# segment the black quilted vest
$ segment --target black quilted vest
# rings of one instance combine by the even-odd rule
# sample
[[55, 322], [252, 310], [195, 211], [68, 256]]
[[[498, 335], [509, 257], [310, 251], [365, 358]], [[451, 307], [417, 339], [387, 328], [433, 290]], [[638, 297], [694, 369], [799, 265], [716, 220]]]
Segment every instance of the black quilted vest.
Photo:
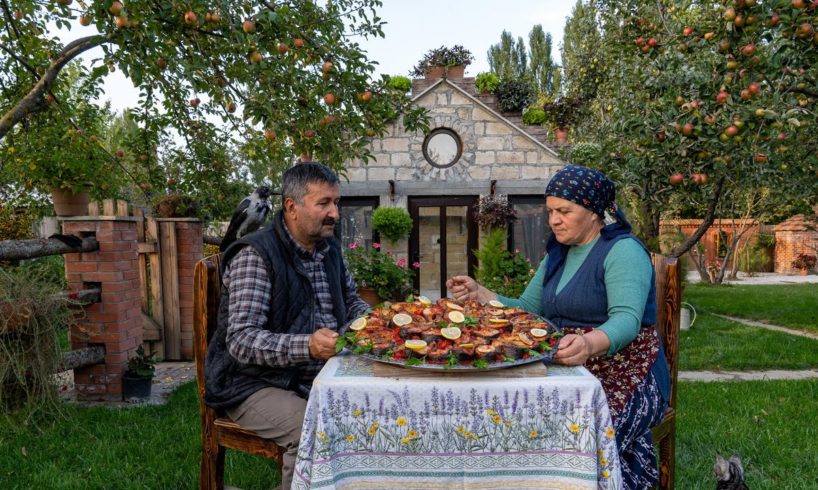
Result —
[[[282, 214], [279, 210], [271, 226], [248, 235], [230, 246], [224, 253], [222, 261], [222, 273], [239, 250], [245, 246], [252, 246], [264, 260], [272, 287], [270, 310], [266, 330], [279, 333], [311, 334], [314, 330], [315, 295], [310, 280], [295, 250], [286, 239]], [[211, 407], [223, 409], [235, 406], [260, 389], [267, 387], [273, 387], [295, 391], [300, 383], [298, 366], [282, 367], [270, 367], [240, 363], [228, 353], [226, 342], [228, 315], [229, 293], [226, 288], [222, 287], [217, 330], [209, 344], [205, 365], [206, 378], [205, 401]], [[343, 278], [343, 258], [337, 240], [329, 239], [330, 248], [322, 259], [331, 291], [338, 293], [332, 295], [334, 315], [340, 327], [346, 318], [345, 289]]]

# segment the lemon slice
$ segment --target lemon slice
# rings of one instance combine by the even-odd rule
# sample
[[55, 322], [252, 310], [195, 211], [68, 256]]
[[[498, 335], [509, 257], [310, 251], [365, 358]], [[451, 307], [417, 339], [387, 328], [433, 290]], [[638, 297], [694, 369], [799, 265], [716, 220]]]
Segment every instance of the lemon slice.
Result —
[[[456, 327], [447, 327], [445, 328], [441, 328], [440, 332], [442, 336], [446, 339], [451, 340], [456, 340], [461, 337], [462, 333], [460, 328]], [[454, 313], [456, 312], [451, 312]]]
[[530, 335], [535, 338], [543, 338], [545, 337], [549, 334], [546, 330], [538, 328], [534, 328], [529, 331]]
[[421, 351], [427, 347], [427, 342], [423, 340], [406, 340], [404, 344], [405, 347], [414, 351]]
[[488, 314], [494, 316], [504, 316], [505, 313], [504, 310], [500, 309], [490, 309], [492, 310], [488, 310]]
[[503, 303], [497, 300], [490, 300], [488, 303], [488, 305], [493, 307], [496, 308], [504, 308], [505, 306]]
[[355, 331], [359, 331], [364, 329], [367, 325], [367, 318], [365, 317], [359, 317], [354, 321], [350, 324], [349, 329]]
[[464, 308], [461, 306], [455, 303], [449, 302], [447, 302], [447, 308], [458, 311], [464, 311]]
[[509, 321], [508, 319], [500, 318], [490, 318], [489, 321], [490, 322], [497, 325], [504, 325], [510, 322]]
[[448, 316], [449, 320], [454, 323], [462, 323], [465, 321], [465, 317], [463, 313], [460, 311], [449, 311]]
[[428, 297], [424, 296], [418, 296], [416, 299], [423, 305], [425, 306], [433, 304], [432, 303], [432, 302]]
[[392, 322], [397, 326], [402, 326], [410, 324], [413, 320], [411, 316], [405, 313], [398, 313], [392, 318]]

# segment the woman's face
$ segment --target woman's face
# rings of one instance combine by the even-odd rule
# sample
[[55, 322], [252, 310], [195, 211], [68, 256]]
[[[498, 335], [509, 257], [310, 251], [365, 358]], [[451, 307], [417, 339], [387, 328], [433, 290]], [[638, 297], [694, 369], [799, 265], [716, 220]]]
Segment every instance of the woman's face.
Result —
[[558, 242], [565, 245], [581, 245], [591, 242], [598, 234], [603, 225], [599, 216], [586, 208], [570, 201], [552, 196], [547, 196], [546, 205], [549, 217], [549, 224]]

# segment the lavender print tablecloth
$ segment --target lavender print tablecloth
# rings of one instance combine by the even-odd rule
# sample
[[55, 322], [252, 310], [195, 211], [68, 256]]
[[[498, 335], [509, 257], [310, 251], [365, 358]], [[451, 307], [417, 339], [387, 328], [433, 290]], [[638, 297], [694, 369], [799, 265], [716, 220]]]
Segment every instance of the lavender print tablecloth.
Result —
[[621, 476], [609, 411], [601, 384], [585, 369], [549, 366], [547, 376], [509, 377], [501, 370], [465, 377], [434, 376], [375, 377], [372, 361], [351, 355], [331, 358], [316, 380], [307, 407], [293, 484], [293, 489], [526, 489], [621, 489]]

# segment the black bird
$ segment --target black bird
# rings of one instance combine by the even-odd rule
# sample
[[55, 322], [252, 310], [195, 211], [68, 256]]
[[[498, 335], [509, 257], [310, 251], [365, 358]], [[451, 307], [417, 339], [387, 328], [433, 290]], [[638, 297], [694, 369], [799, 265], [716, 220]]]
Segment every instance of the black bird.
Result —
[[225, 251], [232, 243], [246, 235], [258, 229], [265, 221], [271, 209], [271, 207], [267, 200], [272, 193], [271, 188], [261, 185], [251, 195], [242, 200], [235, 210], [232, 217], [224, 237], [221, 242], [220, 247], [221, 252]]

